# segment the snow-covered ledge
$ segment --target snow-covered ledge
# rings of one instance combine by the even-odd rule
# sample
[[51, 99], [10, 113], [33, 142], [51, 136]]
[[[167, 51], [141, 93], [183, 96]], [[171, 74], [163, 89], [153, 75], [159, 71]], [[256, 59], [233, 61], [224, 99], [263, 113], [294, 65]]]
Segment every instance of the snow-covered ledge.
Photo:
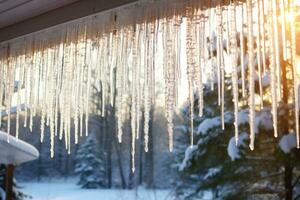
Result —
[[10, 135], [6, 135], [8, 134], [0, 130], [0, 163], [2, 164], [11, 165], [15, 165], [13, 166], [19, 165], [23, 163], [37, 159], [39, 157], [39, 153], [37, 149], [31, 145], [25, 142]]

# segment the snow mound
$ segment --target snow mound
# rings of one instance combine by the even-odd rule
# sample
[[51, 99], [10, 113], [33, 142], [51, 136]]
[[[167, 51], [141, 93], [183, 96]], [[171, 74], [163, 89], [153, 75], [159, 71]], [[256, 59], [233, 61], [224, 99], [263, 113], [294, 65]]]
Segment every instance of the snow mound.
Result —
[[296, 134], [292, 133], [288, 134], [282, 137], [279, 143], [280, 148], [283, 152], [287, 154], [291, 152], [292, 149], [296, 148], [297, 144], [296, 143]]
[[229, 142], [227, 149], [228, 154], [230, 157], [232, 161], [234, 161], [241, 158], [241, 153], [239, 147], [246, 147], [245, 140], [249, 137], [247, 133], [244, 132], [240, 134], [238, 138], [238, 143], [236, 146], [236, 142], [235, 137], [232, 137]]

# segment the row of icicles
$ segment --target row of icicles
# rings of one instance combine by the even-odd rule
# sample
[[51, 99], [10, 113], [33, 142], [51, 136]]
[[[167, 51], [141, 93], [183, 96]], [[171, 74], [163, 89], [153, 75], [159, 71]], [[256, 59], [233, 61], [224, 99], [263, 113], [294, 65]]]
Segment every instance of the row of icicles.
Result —
[[[219, 5], [215, 8], [203, 9], [195, 8], [191, 5], [187, 6], [185, 16], [176, 15], [169, 17], [156, 19], [131, 26], [117, 27], [110, 32], [102, 34], [89, 30], [85, 24], [75, 23], [65, 29], [61, 35], [61, 43], [48, 44], [52, 42], [42, 38], [36, 41], [34, 37], [19, 45], [12, 42], [0, 50], [0, 72], [1, 76], [0, 93], [0, 102], [4, 102], [6, 106], [1, 108], [8, 115], [7, 126], [7, 133], [11, 134], [10, 128], [12, 103], [17, 100], [16, 119], [16, 138], [19, 136], [19, 120], [21, 111], [24, 115], [24, 127], [28, 127], [32, 132], [33, 126], [33, 119], [38, 113], [41, 118], [41, 143], [44, 139], [45, 125], [50, 126], [51, 156], [54, 157], [54, 138], [64, 139], [66, 147], [70, 153], [71, 133], [74, 134], [75, 144], [83, 133], [88, 133], [88, 118], [90, 110], [90, 98], [93, 86], [97, 87], [101, 92], [101, 113], [105, 118], [105, 105], [110, 104], [116, 107], [118, 141], [122, 143], [123, 127], [126, 120], [130, 119], [132, 134], [132, 164], [134, 172], [135, 142], [139, 137], [139, 129], [143, 126], [145, 151], [148, 152], [149, 130], [149, 122], [151, 118], [151, 110], [155, 99], [156, 69], [162, 67], [156, 63], [158, 58], [162, 60], [164, 73], [165, 105], [170, 152], [173, 148], [174, 114], [177, 104], [182, 53], [186, 54], [186, 66], [190, 106], [191, 126], [191, 145], [194, 145], [193, 136], [193, 127], [195, 92], [199, 99], [199, 116], [203, 115], [205, 104], [203, 96], [203, 89], [205, 85], [211, 85], [212, 90], [217, 81], [218, 101], [221, 110], [222, 128], [225, 127], [224, 113], [225, 75], [225, 47], [230, 58], [234, 111], [235, 130], [236, 142], [238, 142], [238, 133], [239, 91], [243, 98], [249, 98], [250, 149], [254, 149], [255, 134], [254, 130], [255, 108], [255, 86], [256, 74], [259, 81], [260, 107], [263, 108], [263, 95], [262, 76], [267, 73], [271, 75], [272, 112], [275, 138], [277, 134], [277, 105], [282, 100], [280, 59], [281, 51], [285, 60], [290, 60], [294, 68], [294, 97], [297, 144], [299, 148], [299, 122], [298, 81], [296, 73], [296, 32], [293, 21], [295, 13], [293, 1], [287, 2], [283, 0], [247, 0], [245, 4], [234, 0], [230, 5]], [[128, 100], [130, 103], [130, 114], [126, 113]], [[209, 57], [216, 48], [216, 58]], [[292, 34], [288, 40], [287, 32]], [[140, 124], [143, 116], [144, 125]], [[183, 40], [186, 48], [182, 48]], [[267, 59], [271, 60], [267, 67]], [[247, 44], [243, 41], [246, 36]], [[94, 33], [94, 37], [87, 36]], [[280, 23], [277, 22], [280, 15]], [[238, 61], [240, 57], [240, 66]]]

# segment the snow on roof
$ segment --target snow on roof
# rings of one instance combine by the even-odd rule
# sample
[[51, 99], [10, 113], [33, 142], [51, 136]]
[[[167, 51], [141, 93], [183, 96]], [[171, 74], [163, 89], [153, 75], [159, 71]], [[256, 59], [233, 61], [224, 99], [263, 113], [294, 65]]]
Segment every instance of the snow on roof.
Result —
[[31, 145], [6, 133], [2, 131], [0, 131], [0, 163], [3, 164], [9, 164], [18, 165], [22, 163], [37, 159], [39, 157], [39, 153], [37, 149]]
[[290, 153], [292, 149], [296, 148], [297, 144], [296, 143], [296, 134], [292, 133], [289, 134], [285, 135], [281, 138], [281, 139], [279, 143], [280, 148], [283, 152], [287, 154], [288, 153]]
[[234, 161], [242, 157], [241, 156], [241, 155], [239, 147], [243, 146], [247, 146], [246, 145], [244, 141], [248, 138], [249, 138], [248, 134], [244, 132], [240, 134], [238, 138], [238, 144], [236, 145], [235, 137], [232, 137], [229, 142], [227, 149], [228, 154], [230, 157], [232, 161]]

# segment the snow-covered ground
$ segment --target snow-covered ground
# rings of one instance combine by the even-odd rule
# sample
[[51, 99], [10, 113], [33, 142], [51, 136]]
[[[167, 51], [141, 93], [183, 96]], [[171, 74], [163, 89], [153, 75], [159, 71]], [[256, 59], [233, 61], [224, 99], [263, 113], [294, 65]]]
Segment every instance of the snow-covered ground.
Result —
[[32, 200], [173, 200], [170, 190], [148, 190], [144, 188], [140, 187], [138, 189], [130, 190], [106, 189], [94, 189], [90, 190], [82, 189], [73, 182], [67, 181], [68, 182], [60, 181], [55, 182], [39, 183], [35, 182], [25, 183], [21, 183], [22, 189], [21, 189], [24, 193], [32, 196]]

